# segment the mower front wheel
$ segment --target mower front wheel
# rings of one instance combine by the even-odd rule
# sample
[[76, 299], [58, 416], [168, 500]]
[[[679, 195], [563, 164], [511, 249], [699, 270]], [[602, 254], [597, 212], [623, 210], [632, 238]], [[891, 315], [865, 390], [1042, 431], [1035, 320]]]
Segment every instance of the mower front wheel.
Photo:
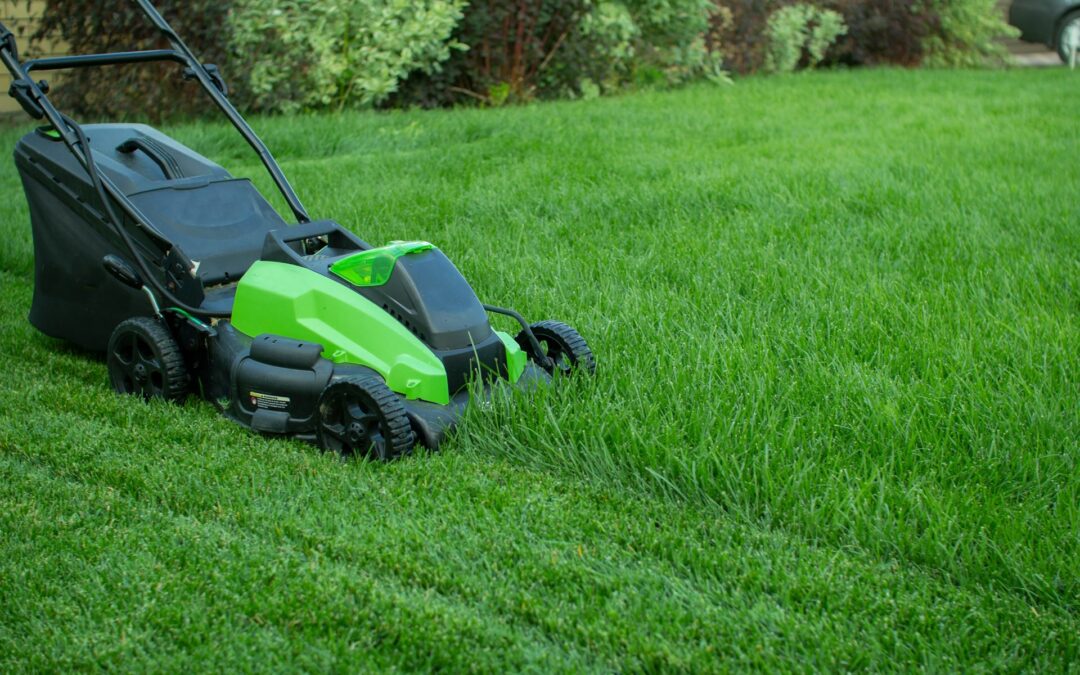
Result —
[[535, 354], [535, 349], [524, 330], [518, 333], [515, 340], [533, 361], [541, 365], [551, 374], [567, 375], [578, 369], [591, 375], [595, 373], [595, 358], [585, 339], [572, 327], [559, 321], [548, 320], [531, 324], [530, 327], [542, 350], [542, 354]]
[[183, 400], [189, 392], [190, 378], [179, 347], [168, 329], [162, 321], [147, 317], [135, 317], [121, 322], [113, 331], [108, 345], [107, 367], [111, 383], [115, 392], [140, 396], [144, 399], [159, 398], [176, 402]]
[[356, 454], [379, 460], [390, 460], [410, 452], [417, 440], [410, 425], [405, 408], [398, 396], [377, 376], [346, 378], [333, 382], [323, 391], [318, 404], [317, 440], [321, 448], [347, 455]]

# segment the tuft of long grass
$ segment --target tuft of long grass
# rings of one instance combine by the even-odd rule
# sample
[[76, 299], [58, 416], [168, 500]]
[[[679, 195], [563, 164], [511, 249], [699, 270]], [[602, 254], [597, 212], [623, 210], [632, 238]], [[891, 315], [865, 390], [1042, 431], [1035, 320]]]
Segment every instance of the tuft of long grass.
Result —
[[[0, 380], [0, 607], [0, 662], [12, 667], [184, 666], [595, 670], [768, 668], [865, 669], [1075, 668], [1080, 630], [1080, 211], [1070, 168], [1080, 143], [1066, 72], [912, 72], [889, 70], [746, 80], [734, 86], [505, 109], [255, 119], [315, 217], [333, 217], [373, 242], [417, 237], [438, 243], [487, 301], [576, 325], [598, 354], [598, 375], [474, 409], [442, 452], [384, 466], [336, 460], [300, 444], [250, 435], [219, 418], [208, 405], [138, 405], [110, 394], [101, 364], [34, 333], [24, 320], [32, 281], [32, 246], [14, 167], [0, 167], [10, 198], [0, 203], [0, 350], [10, 373]], [[168, 130], [242, 175], [259, 168], [228, 127], [203, 122]]]

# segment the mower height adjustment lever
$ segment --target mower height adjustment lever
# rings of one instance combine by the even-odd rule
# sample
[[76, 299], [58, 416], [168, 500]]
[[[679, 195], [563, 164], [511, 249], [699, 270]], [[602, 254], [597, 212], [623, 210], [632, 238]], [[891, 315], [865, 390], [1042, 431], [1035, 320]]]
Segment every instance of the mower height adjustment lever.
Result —
[[[229, 93], [228, 87], [218, 66], [214, 64], [202, 64], [203, 69], [205, 70], [210, 79], [216, 87], [223, 95], [227, 97]], [[188, 67], [183, 70], [183, 78], [186, 80], [196, 79], [196, 74], [193, 67]]]
[[[43, 119], [44, 111], [33, 91], [34, 83], [29, 79], [20, 79], [19, 74], [12, 70], [13, 80], [8, 91], [9, 96], [15, 99], [26, 113], [34, 119]], [[19, 66], [19, 57], [16, 38], [15, 34], [0, 21], [0, 52], [4, 52], [3, 61], [11, 70], [10, 61]], [[43, 80], [36, 84], [42, 95], [49, 92], [49, 84]]]
[[[34, 119], [40, 119], [44, 118], [44, 110], [34, 95], [31, 81], [23, 80], [16, 80], [11, 83], [8, 92], [9, 96], [15, 99], [26, 113]], [[41, 80], [37, 84], [38, 89], [43, 93], [48, 93], [49, 89], [49, 85], [45, 80]]]

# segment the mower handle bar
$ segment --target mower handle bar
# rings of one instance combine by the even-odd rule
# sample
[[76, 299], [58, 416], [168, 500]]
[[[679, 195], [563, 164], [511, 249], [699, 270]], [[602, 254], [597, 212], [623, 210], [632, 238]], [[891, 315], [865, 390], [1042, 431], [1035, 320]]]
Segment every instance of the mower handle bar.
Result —
[[[311, 218], [269, 150], [227, 98], [211, 74], [157, 10], [149, 0], [136, 0], [139, 7], [159, 32], [170, 44], [172, 49], [134, 51], [99, 54], [52, 57], [19, 62], [14, 34], [0, 22], [0, 57], [13, 78], [13, 92], [22, 89], [22, 96], [33, 101], [27, 112], [37, 118], [45, 117], [64, 136], [66, 131], [63, 124], [58, 124], [60, 115], [47, 100], [41, 86], [28, 75], [35, 70], [52, 70], [110, 65], [171, 61], [186, 66], [190, 75], [197, 80], [216, 105], [257, 154], [300, 224], [310, 222]], [[30, 111], [35, 107], [40, 108], [40, 115]]]
[[138, 5], [172, 47], [186, 62], [192, 73], [219, 108], [258, 155], [299, 222], [306, 223], [312, 220], [269, 150], [231, 103], [202, 63], [153, 5], [150, 0], [137, 0]]
[[187, 65], [186, 59], [176, 50], [150, 50], [119, 52], [100, 54], [59, 56], [28, 60], [22, 63], [24, 69], [28, 73], [38, 70], [54, 70], [74, 68], [167, 61], [171, 61]]
[[218, 86], [210, 73], [148, 0], [135, 1], [174, 49], [47, 58], [34, 60], [25, 64], [20, 62], [15, 35], [0, 21], [0, 60], [12, 76], [12, 84], [9, 92], [33, 119], [46, 119], [73, 155], [86, 170], [95, 186], [113, 228], [133, 257], [137, 267], [144, 275], [147, 282], [166, 300], [191, 314], [206, 317], [227, 317], [228, 313], [209, 311], [188, 304], [179, 299], [150, 270], [113, 206], [117, 206], [140, 228], [161, 245], [194, 277], [195, 264], [173, 243], [164, 238], [110, 178], [99, 172], [84, 131], [75, 121], [58, 111], [46, 95], [49, 86], [44, 82], [35, 82], [30, 76], [30, 69], [46, 70], [169, 60], [186, 65], [190, 76], [197, 80], [218, 107], [258, 155], [299, 222], [304, 224], [312, 221], [273, 156]]

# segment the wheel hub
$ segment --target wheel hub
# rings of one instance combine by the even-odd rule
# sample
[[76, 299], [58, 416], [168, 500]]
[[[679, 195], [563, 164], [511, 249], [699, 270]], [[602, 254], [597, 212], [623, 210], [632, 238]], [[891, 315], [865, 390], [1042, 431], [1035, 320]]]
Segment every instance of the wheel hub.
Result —
[[357, 422], [354, 422], [349, 425], [347, 432], [347, 440], [349, 441], [350, 445], [357, 446], [365, 439], [366, 435], [365, 431], [362, 425]]
[[134, 366], [133, 373], [134, 377], [136, 381], [142, 382], [147, 379], [147, 370], [145, 365], [141, 363]]

